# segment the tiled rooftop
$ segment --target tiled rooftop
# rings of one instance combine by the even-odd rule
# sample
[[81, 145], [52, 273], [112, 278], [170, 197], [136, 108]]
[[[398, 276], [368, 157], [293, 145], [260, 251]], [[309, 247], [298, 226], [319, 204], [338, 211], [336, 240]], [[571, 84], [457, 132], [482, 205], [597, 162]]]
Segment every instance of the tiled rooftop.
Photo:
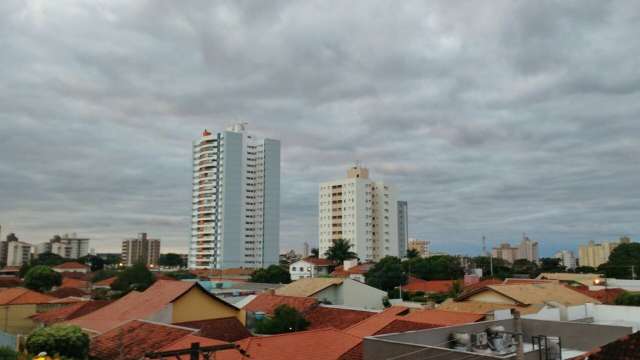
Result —
[[276, 295], [307, 297], [311, 296], [329, 287], [340, 285], [345, 280], [338, 278], [303, 278], [286, 285], [276, 290]]
[[329, 327], [341, 330], [346, 328], [377, 314], [376, 312], [340, 308], [324, 306], [321, 305], [314, 308], [305, 314], [305, 318], [310, 322], [309, 330], [327, 328]]
[[451, 290], [454, 280], [434, 280], [428, 281], [411, 276], [409, 276], [408, 283], [402, 287], [402, 291], [414, 292], [421, 291], [427, 293], [445, 293]]
[[277, 307], [284, 304], [289, 306], [303, 313], [305, 313], [318, 305], [318, 301], [313, 298], [293, 296], [272, 295], [272, 294], [263, 293], [258, 295], [244, 307], [244, 310], [248, 312], [264, 312], [271, 315]]
[[55, 297], [44, 294], [37, 292], [24, 288], [17, 287], [15, 288], [9, 288], [0, 290], [0, 305], [11, 305], [34, 304], [44, 304], [57, 299]]
[[31, 318], [36, 321], [49, 325], [56, 323], [73, 319], [90, 313], [109, 304], [109, 301], [87, 301], [85, 302], [79, 302], [60, 308], [55, 309], [34, 315]]
[[199, 330], [197, 333], [200, 336], [221, 341], [232, 342], [240, 340], [251, 336], [251, 334], [237, 318], [233, 317], [228, 317], [226, 318], [212, 319], [196, 321], [177, 323], [173, 324], [176, 325]]
[[60, 270], [67, 269], [82, 269], [89, 270], [90, 266], [76, 262], [66, 262], [52, 267], [55, 269], [62, 269]]
[[640, 332], [635, 333], [624, 337], [594, 350], [588, 353], [572, 359], [573, 360], [635, 360], [640, 359]]

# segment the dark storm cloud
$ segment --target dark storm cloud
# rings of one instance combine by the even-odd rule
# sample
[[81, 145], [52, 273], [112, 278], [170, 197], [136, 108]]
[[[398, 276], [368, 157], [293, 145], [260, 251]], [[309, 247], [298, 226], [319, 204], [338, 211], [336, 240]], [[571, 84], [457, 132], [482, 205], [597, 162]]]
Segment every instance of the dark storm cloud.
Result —
[[588, 239], [605, 240], [620, 234], [640, 235], [639, 218], [640, 99], [640, 6], [630, 2], [575, 1], [553, 2], [416, 2], [364, 1], [360, 2], [160, 1], [79, 2], [3, 1], [0, 6], [0, 225], [29, 241], [42, 242], [55, 233], [76, 231], [93, 239], [98, 250], [117, 249], [119, 239], [143, 231], [162, 238], [167, 249], [186, 250], [189, 235], [191, 172], [190, 158], [191, 142], [204, 127], [215, 130], [235, 121], [249, 121], [252, 132], [282, 140], [282, 248], [299, 247], [302, 241], [317, 242], [317, 183], [343, 176], [346, 166], [358, 160], [371, 168], [372, 177], [395, 183], [401, 198], [409, 199], [411, 236], [431, 239], [436, 249], [474, 253], [479, 249], [479, 238], [484, 234], [493, 242], [516, 239], [523, 231], [542, 241], [544, 254]]

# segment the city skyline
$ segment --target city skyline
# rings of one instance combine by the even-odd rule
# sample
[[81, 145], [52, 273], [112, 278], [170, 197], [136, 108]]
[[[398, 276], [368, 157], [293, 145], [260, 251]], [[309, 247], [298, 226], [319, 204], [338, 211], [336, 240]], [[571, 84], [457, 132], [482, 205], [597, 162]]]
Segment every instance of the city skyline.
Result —
[[640, 108], [636, 105], [640, 83], [634, 61], [640, 54], [633, 19], [640, 11], [636, 3], [525, 3], [463, 4], [406, 2], [392, 15], [384, 5], [362, 5], [368, 15], [354, 16], [350, 10], [317, 2], [283, 3], [268, 7], [227, 3], [187, 6], [119, 3], [54, 5], [11, 1], [0, 3], [0, 41], [4, 42], [0, 110], [0, 222], [3, 239], [10, 231], [31, 245], [47, 241], [55, 234], [74, 233], [88, 237], [98, 252], [117, 251], [121, 240], [143, 231], [162, 239], [162, 249], [187, 252], [191, 229], [191, 142], [204, 128], [218, 132], [233, 122], [248, 121], [254, 134], [282, 141], [280, 248], [302, 248], [303, 242], [318, 246], [318, 183], [343, 176], [344, 169], [359, 160], [380, 180], [395, 185], [398, 199], [408, 200], [409, 237], [431, 240], [431, 250], [479, 254], [483, 234], [489, 247], [517, 240], [524, 231], [539, 242], [541, 258], [567, 248], [577, 253], [578, 244], [640, 236], [639, 168], [635, 163], [640, 156]]

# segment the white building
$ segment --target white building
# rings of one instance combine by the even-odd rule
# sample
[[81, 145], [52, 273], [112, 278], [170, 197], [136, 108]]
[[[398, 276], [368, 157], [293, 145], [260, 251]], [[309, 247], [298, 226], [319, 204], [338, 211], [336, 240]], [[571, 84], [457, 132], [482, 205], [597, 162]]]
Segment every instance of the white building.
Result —
[[388, 296], [386, 292], [349, 278], [319, 278], [303, 278], [281, 287], [275, 290], [275, 295], [303, 297], [312, 297], [323, 303], [365, 309], [373, 309], [380, 310], [384, 309], [383, 300]]
[[21, 266], [31, 260], [31, 254], [33, 250], [33, 246], [27, 243], [19, 241], [10, 241], [5, 245], [7, 246], [6, 261], [6, 266]]
[[330, 267], [335, 264], [327, 259], [323, 259], [308, 257], [292, 263], [289, 267], [289, 270], [291, 278], [293, 281], [297, 280], [301, 278], [310, 278], [322, 276], [328, 276], [330, 273]]
[[564, 250], [557, 252], [554, 256], [555, 258], [560, 259], [560, 263], [568, 269], [572, 269], [571, 270], [576, 268], [576, 262], [577, 264], [576, 258], [573, 252], [568, 250]]
[[376, 261], [388, 255], [399, 257], [397, 220], [397, 205], [394, 189], [389, 185], [382, 182], [376, 182], [369, 179], [368, 169], [356, 165], [348, 169], [346, 179], [322, 183], [319, 192], [319, 253], [321, 258], [336, 239], [343, 239], [349, 242], [361, 261]]
[[407, 201], [397, 201], [397, 214], [398, 218], [397, 222], [398, 236], [398, 249], [400, 257], [404, 258], [406, 256], [408, 243], [408, 205]]
[[56, 254], [64, 258], [75, 259], [89, 255], [89, 238], [79, 238], [75, 233], [70, 236], [67, 234], [61, 237], [56, 235], [48, 242], [36, 245], [35, 251], [38, 254], [49, 252]]
[[243, 267], [258, 268], [278, 263], [279, 251], [280, 197], [280, 144], [278, 140], [256, 138], [246, 132], [243, 124], [236, 124], [218, 133], [211, 133], [205, 130], [202, 135], [193, 145], [193, 173], [192, 230], [188, 266], [192, 269], [214, 268], [218, 269]]

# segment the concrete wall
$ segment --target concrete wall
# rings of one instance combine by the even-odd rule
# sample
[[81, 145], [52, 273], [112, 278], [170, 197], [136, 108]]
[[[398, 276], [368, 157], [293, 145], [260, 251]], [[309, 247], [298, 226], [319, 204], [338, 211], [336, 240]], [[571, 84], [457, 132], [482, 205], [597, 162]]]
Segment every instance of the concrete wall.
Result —
[[608, 343], [614, 341], [619, 338], [632, 333], [632, 329], [630, 327], [570, 322], [564, 322], [524, 319], [522, 322], [526, 342], [530, 340], [527, 336], [536, 335], [543, 335], [560, 337], [564, 348], [567, 348], [586, 351]]

